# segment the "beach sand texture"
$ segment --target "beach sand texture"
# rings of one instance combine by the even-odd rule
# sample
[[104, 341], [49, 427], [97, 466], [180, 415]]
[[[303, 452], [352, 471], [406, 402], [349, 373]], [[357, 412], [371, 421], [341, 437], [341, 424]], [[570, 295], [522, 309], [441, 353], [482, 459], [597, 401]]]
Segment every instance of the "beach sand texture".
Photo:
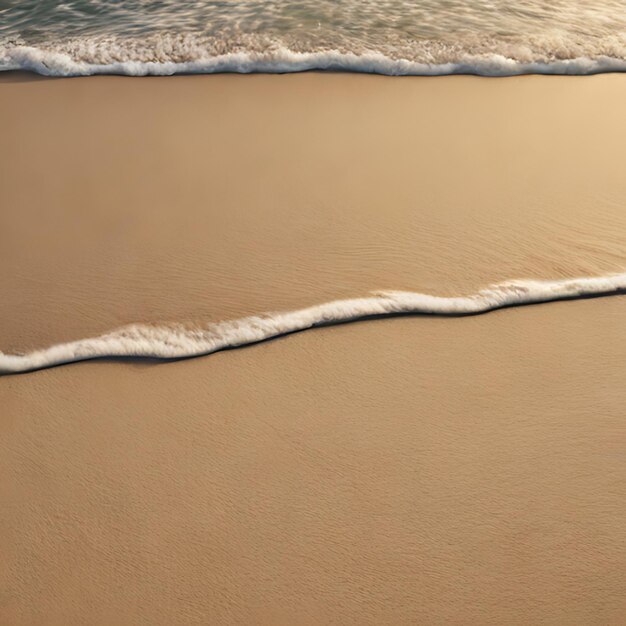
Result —
[[[173, 363], [98, 360], [0, 379], [0, 622], [10, 624], [320, 624], [620, 624], [626, 612], [626, 472], [625, 297], [612, 297], [521, 307], [465, 318], [409, 317], [382, 319], [308, 331], [240, 349]], [[469, 294], [491, 283], [514, 278], [556, 279], [624, 271], [626, 125], [622, 113], [626, 84], [622, 76], [404, 79], [333, 74], [43, 80], [12, 73], [0, 78], [0, 245], [0, 351], [16, 352], [97, 334], [130, 322], [215, 321], [362, 295], [377, 289], [405, 289], [443, 295]]]

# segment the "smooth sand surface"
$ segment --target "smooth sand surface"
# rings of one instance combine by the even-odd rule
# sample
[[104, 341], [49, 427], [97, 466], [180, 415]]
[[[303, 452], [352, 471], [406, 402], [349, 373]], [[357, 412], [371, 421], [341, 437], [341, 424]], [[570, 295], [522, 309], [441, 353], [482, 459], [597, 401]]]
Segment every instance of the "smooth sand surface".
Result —
[[[402, 317], [313, 330], [241, 349], [174, 363], [98, 361], [0, 379], [0, 623], [13, 625], [131, 624], [621, 624], [626, 613], [626, 300], [624, 296], [516, 308], [471, 318]], [[178, 77], [159, 79], [97, 78], [43, 81], [16, 74], [0, 78], [0, 351], [31, 348], [101, 332], [130, 321], [213, 320], [300, 306], [385, 288], [455, 294], [508, 278], [577, 276], [624, 270], [626, 126], [623, 119], [625, 76], [407, 79], [344, 75]]]
[[403, 289], [450, 295], [472, 292], [489, 283], [513, 278], [577, 276], [624, 270], [626, 126], [623, 121], [626, 81], [622, 74], [587, 77], [528, 77], [494, 80], [471, 77], [401, 78], [340, 74], [276, 76], [200, 76], [133, 79], [118, 77], [25, 81], [22, 74], [0, 81], [0, 231], [4, 267], [0, 275], [0, 350], [24, 350], [99, 333], [130, 322], [226, 319], [266, 311], [297, 308], [341, 297], [361, 296], [374, 289]]
[[320, 329], [206, 358], [162, 365], [95, 362], [61, 367], [0, 381], [0, 402], [3, 409], [0, 443], [1, 532], [0, 613], [5, 624], [621, 624], [626, 613], [626, 387], [624, 383], [626, 300], [619, 298], [548, 304], [464, 319], [400, 318]]

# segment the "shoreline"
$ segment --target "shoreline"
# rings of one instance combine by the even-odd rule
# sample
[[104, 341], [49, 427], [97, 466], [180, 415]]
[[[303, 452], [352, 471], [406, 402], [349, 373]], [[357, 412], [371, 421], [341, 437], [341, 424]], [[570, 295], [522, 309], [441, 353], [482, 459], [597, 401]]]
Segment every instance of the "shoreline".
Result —
[[0, 352], [0, 375], [27, 373], [58, 366], [96, 359], [154, 359], [168, 361], [206, 356], [225, 350], [253, 345], [312, 329], [364, 321], [403, 316], [468, 317], [511, 308], [558, 302], [626, 295], [626, 273], [614, 275], [550, 282], [522, 281], [518, 280], [488, 287], [473, 295], [447, 298], [408, 292], [381, 292], [364, 298], [323, 303], [303, 310], [262, 314], [236, 320], [225, 320], [207, 326], [185, 327], [179, 324], [135, 324], [117, 329], [100, 336], [81, 339], [71, 343], [54, 345], [24, 354], [8, 354]]
[[382, 51], [364, 50], [358, 53], [338, 50], [295, 51], [284, 45], [265, 54], [252, 50], [238, 50], [185, 61], [163, 60], [119, 59], [102, 63], [78, 60], [61, 50], [46, 50], [31, 46], [21, 46], [0, 50], [3, 54], [0, 61], [5, 71], [24, 71], [55, 77], [113, 76], [125, 75], [135, 77], [154, 76], [192, 75], [257, 74], [266, 75], [298, 73], [313, 71], [351, 73], [397, 77], [406, 76], [456, 76], [512, 77], [530, 75], [569, 76], [590, 76], [602, 74], [626, 72], [626, 58], [601, 54], [594, 57], [582, 56], [570, 58], [523, 60], [493, 51], [462, 55], [457, 59], [424, 62], [418, 59], [389, 56]]
[[326, 68], [315, 68], [296, 70], [274, 71], [245, 71], [229, 70], [205, 72], [198, 71], [178, 72], [170, 74], [146, 73], [140, 75], [121, 72], [106, 72], [90, 74], [45, 74], [33, 69], [23, 69], [19, 68], [0, 70], [0, 81], [11, 82], [13, 78], [26, 78], [58, 80], [95, 78], [102, 77], [117, 78], [162, 79], [198, 77], [255, 76], [322, 75], [372, 76], [396, 80], [401, 79], [409, 80], [420, 79], [441, 79], [459, 77], [463, 78], [492, 79], [521, 79], [525, 77], [538, 78], [591, 78], [601, 76], [619, 76], [626, 73], [626, 60], [623, 60], [624, 69], [611, 69], [592, 71], [582, 73], [529, 71], [507, 74], [491, 74], [468, 71], [455, 71], [450, 73], [398, 74], [389, 74], [375, 71]]

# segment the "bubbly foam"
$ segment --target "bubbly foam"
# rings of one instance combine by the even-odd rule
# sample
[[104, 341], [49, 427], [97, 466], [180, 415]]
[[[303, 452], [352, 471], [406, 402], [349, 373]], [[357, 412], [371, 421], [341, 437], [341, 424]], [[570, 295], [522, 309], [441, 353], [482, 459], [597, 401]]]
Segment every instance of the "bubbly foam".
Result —
[[626, 292], [626, 273], [603, 276], [549, 281], [527, 280], [508, 281], [485, 288], [472, 295], [455, 297], [442, 297], [414, 292], [394, 291], [376, 292], [366, 297], [333, 301], [298, 310], [246, 317], [239, 319], [208, 324], [202, 327], [188, 328], [178, 324], [157, 325], [133, 324], [102, 335], [61, 344], [23, 354], [0, 354], [0, 374], [27, 372], [71, 362], [107, 357], [137, 357], [161, 359], [178, 359], [210, 354], [223, 349], [253, 344], [264, 340], [319, 326], [337, 324], [372, 317], [406, 314], [421, 314], [445, 316], [457, 316], [481, 314], [507, 307], [559, 300], [611, 295]]
[[605, 56], [542, 60], [521, 60], [496, 53], [464, 54], [445, 62], [431, 62], [391, 57], [379, 51], [358, 53], [335, 50], [308, 52], [297, 52], [281, 46], [269, 52], [239, 51], [211, 56], [202, 55], [191, 60], [138, 60], [131, 56], [128, 60], [118, 59], [105, 62], [94, 62], [72, 57], [69, 53], [26, 46], [18, 46], [0, 53], [0, 70], [23, 70], [53, 77], [86, 76], [106, 74], [136, 76], [168, 76], [178, 74], [249, 73], [287, 73], [317, 70], [343, 71], [394, 76], [430, 76], [464, 74], [496, 77], [530, 74], [583, 75], [611, 72], [626, 72], [626, 58]]
[[251, 0], [232, 2], [213, 0], [147, 2], [143, 0], [20, 0], [0, 9], [0, 69], [28, 70], [51, 76], [73, 76], [97, 74], [159, 75], [224, 72], [292, 72], [310, 70], [341, 70], [397, 75], [430, 75], [466, 73], [496, 76], [530, 73], [573, 74], [626, 71], [626, 14], [622, 0], [518, 0], [511, 2], [504, 0], [341, 0]]

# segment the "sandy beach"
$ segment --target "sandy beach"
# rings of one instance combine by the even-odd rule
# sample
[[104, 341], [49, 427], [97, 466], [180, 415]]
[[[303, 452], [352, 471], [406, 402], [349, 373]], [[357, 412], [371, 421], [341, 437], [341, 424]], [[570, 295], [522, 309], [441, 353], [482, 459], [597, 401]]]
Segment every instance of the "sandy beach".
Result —
[[[0, 622], [10, 624], [412, 624], [620, 624], [626, 611], [626, 417], [626, 296], [521, 307], [469, 318], [401, 317], [312, 330], [256, 345], [175, 363], [98, 360], [0, 379]], [[378, 289], [403, 289], [443, 295], [467, 294], [504, 279], [556, 279], [624, 272], [626, 126], [623, 122], [624, 76], [486, 78], [396, 78], [341, 74], [45, 79], [15, 73], [0, 76], [0, 246], [0, 351], [19, 352], [100, 333], [131, 322], [216, 321], [362, 295]]]
[[626, 82], [620, 74], [589, 77], [526, 77], [497, 80], [469, 77], [403, 78], [313, 73], [281, 76], [201, 76], [130, 79], [125, 77], [43, 80], [16, 73], [0, 80], [0, 134], [3, 138], [0, 202], [4, 208], [0, 225], [3, 259], [0, 343], [3, 351], [17, 351], [92, 335], [132, 322], [230, 319], [266, 311], [285, 310], [388, 288], [447, 295], [469, 294], [486, 285], [508, 279], [577, 277], [624, 271], [626, 129], [619, 104], [626, 95]]

